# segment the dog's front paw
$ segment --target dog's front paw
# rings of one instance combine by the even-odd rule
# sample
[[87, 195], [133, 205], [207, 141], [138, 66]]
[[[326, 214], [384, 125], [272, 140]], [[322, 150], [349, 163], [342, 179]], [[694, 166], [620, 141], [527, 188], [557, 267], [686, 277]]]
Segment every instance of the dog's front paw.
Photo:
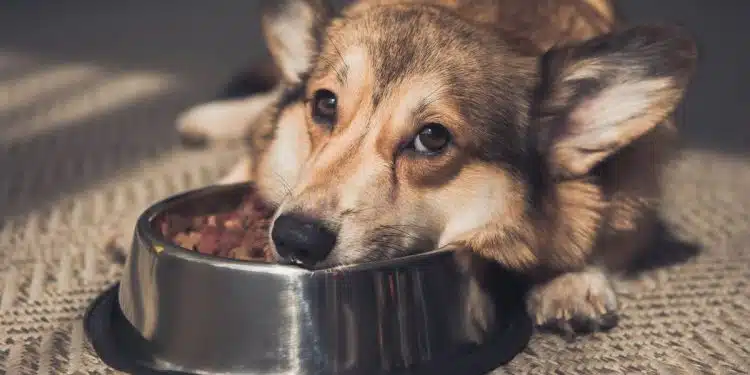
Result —
[[544, 284], [534, 286], [527, 298], [527, 310], [540, 328], [560, 331], [569, 336], [576, 334], [610, 329], [617, 325], [618, 320], [616, 295], [607, 277], [601, 271], [593, 269], [584, 271], [563, 274]]

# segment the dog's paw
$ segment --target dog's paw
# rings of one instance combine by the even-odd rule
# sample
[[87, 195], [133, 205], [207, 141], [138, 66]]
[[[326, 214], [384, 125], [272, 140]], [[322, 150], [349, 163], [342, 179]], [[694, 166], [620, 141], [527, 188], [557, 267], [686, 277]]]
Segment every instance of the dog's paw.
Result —
[[218, 185], [228, 185], [247, 182], [251, 180], [251, 176], [252, 160], [247, 156], [242, 158], [222, 177], [215, 183]]
[[267, 93], [256, 94], [242, 98], [218, 100], [194, 106], [181, 113], [176, 120], [178, 133], [183, 146], [201, 148], [210, 146], [215, 143], [229, 143], [242, 141], [247, 134], [249, 130], [280, 96], [280, 90], [275, 90]]
[[611, 329], [618, 323], [617, 306], [617, 298], [610, 282], [605, 274], [598, 270], [593, 269], [585, 271], [566, 273], [544, 284], [534, 286], [527, 298], [527, 309], [539, 328], [555, 330], [570, 337], [578, 333], [586, 333]]

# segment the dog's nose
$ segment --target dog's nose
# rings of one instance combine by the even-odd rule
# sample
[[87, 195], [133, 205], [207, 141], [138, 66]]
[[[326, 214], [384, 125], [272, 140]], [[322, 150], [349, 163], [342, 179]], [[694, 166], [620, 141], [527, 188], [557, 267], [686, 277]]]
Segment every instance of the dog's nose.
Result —
[[303, 266], [311, 267], [325, 259], [334, 247], [336, 242], [336, 234], [324, 226], [320, 221], [303, 216], [294, 214], [285, 214], [280, 216], [275, 220], [271, 234], [271, 238], [279, 255], [284, 258], [302, 263]]

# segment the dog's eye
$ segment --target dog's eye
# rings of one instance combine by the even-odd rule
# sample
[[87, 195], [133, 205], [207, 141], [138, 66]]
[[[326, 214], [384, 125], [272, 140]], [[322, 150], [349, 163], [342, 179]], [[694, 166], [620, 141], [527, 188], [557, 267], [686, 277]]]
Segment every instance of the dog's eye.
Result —
[[451, 141], [451, 134], [443, 125], [432, 123], [423, 127], [414, 139], [413, 144], [413, 149], [420, 153], [431, 155], [441, 152]]
[[313, 120], [317, 123], [331, 126], [336, 122], [337, 108], [337, 98], [335, 94], [328, 90], [319, 90], [314, 93], [313, 101], [312, 114]]

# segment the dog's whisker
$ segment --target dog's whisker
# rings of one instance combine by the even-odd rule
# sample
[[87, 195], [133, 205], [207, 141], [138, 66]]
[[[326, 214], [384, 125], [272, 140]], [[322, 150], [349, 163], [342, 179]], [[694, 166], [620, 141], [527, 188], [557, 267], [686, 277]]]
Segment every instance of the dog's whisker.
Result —
[[[379, 257], [384, 254], [387, 256], [398, 256], [417, 252], [419, 249], [426, 248], [428, 244], [433, 242], [421, 232], [422, 227], [415, 225], [402, 224], [404, 225], [382, 225], [373, 230], [374, 235], [371, 244], [372, 247], [378, 249], [369, 251], [369, 257]], [[407, 230], [409, 229], [418, 229], [416, 230]]]
[[377, 228], [384, 231], [388, 231], [388, 230], [403, 234], [416, 235], [421, 235], [422, 231], [430, 229], [428, 227], [424, 226], [405, 224], [399, 225], [383, 225]]
[[362, 207], [360, 208], [343, 210], [342, 215], [349, 215], [365, 213], [369, 211], [376, 210], [380, 208], [378, 207]]
[[285, 193], [284, 198], [291, 197], [292, 195], [292, 190], [290, 186], [283, 176], [279, 174], [280, 173], [273, 171], [274, 174], [278, 180], [282, 185], [286, 192]]

